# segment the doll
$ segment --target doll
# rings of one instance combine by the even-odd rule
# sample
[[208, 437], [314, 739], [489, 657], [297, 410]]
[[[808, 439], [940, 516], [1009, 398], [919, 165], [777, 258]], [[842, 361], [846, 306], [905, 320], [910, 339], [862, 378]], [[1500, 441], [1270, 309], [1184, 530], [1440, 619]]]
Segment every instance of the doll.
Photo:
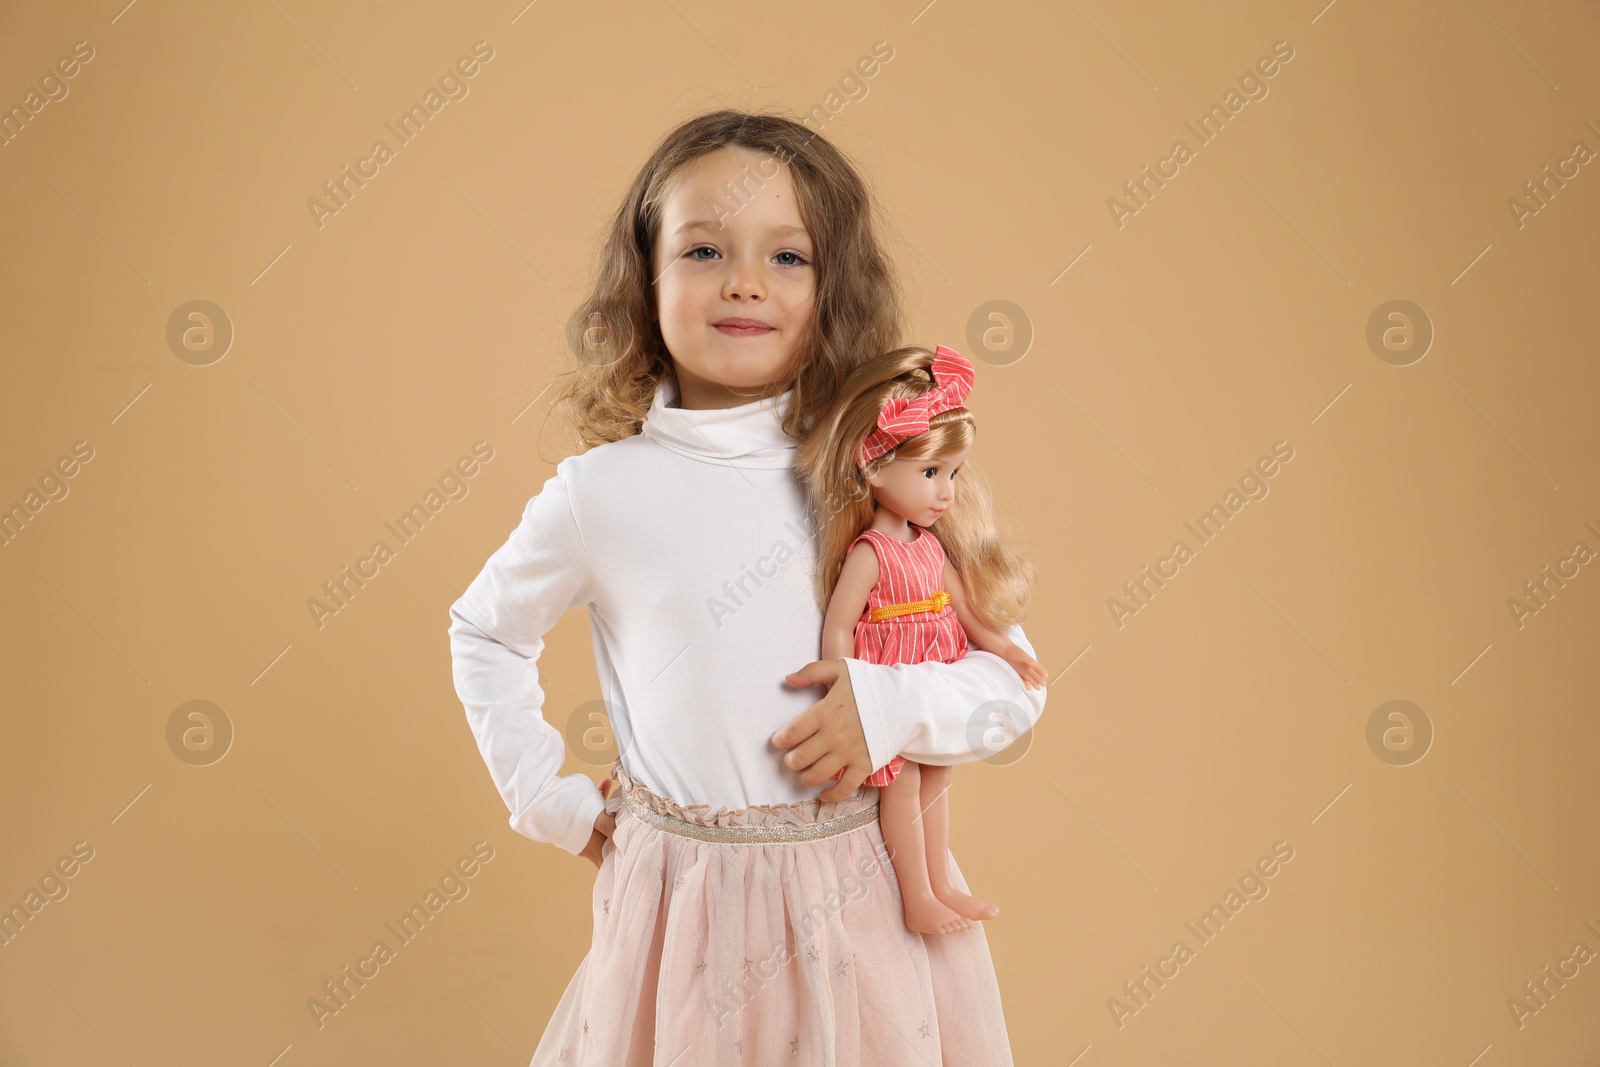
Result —
[[[988, 490], [965, 463], [975, 434], [974, 417], [963, 405], [976, 379], [971, 362], [941, 345], [931, 354], [919, 346], [900, 349], [862, 364], [845, 381], [836, 410], [809, 440], [797, 464], [812, 496], [818, 539], [817, 594], [826, 605], [821, 654], [824, 659], [852, 657], [878, 663], [955, 662], [974, 644], [1007, 660], [1029, 689], [1043, 685], [1046, 673], [1037, 661], [1002, 632], [1025, 612], [1033, 570], [995, 530]], [[881, 789], [879, 819], [899, 883], [907, 928], [925, 934], [953, 932], [999, 914], [996, 906], [955, 889], [948, 868], [948, 790], [951, 767], [916, 764], [897, 755], [865, 781]]]

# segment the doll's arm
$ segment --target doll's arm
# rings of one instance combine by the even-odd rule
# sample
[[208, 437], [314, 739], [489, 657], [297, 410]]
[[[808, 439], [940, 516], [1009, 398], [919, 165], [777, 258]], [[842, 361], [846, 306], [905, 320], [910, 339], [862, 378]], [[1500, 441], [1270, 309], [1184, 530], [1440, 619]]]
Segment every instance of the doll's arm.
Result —
[[553, 843], [577, 856], [587, 845], [605, 801], [585, 774], [559, 775], [567, 754], [562, 732], [541, 717], [544, 695], [535, 665], [544, 647], [543, 636], [569, 608], [594, 601], [595, 587], [569, 498], [563, 463], [525, 507], [520, 523], [451, 608], [449, 634], [455, 687], [490, 775], [512, 814], [508, 823], [517, 832], [536, 841]]
[[950, 592], [952, 607], [973, 645], [999, 656], [1012, 666], [1028, 686], [1042, 686], [1048, 676], [1039, 663], [1006, 635], [985, 623], [971, 607], [959, 574], [947, 558], [944, 564], [943, 580], [945, 589]]
[[821, 651], [821, 659], [841, 659], [853, 655], [855, 629], [868, 601], [868, 593], [878, 582], [881, 571], [876, 552], [868, 541], [858, 543], [848, 552], [830, 600], [824, 621]]
[[966, 598], [964, 586], [954, 566], [946, 557], [943, 569], [943, 588], [951, 594], [951, 605], [973, 645], [986, 651], [1003, 656], [1013, 648], [1014, 644], [1009, 637], [984, 623], [971, 609]]

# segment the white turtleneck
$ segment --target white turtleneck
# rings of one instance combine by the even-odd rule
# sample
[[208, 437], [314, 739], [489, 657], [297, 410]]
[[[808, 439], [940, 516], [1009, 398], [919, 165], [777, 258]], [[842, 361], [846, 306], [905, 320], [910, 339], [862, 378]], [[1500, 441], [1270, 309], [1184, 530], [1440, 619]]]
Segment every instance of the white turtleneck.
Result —
[[[577, 709], [545, 707], [537, 666], [546, 634], [569, 608], [588, 607], [600, 686], [625, 770], [654, 791], [684, 803], [733, 808], [813, 799], [826, 787], [804, 787], [769, 737], [823, 696], [823, 688], [791, 689], [784, 676], [820, 658], [822, 613], [811, 592], [814, 556], [803, 491], [791, 468], [796, 445], [779, 423], [793, 394], [725, 409], [683, 409], [669, 377], [659, 387], [640, 434], [565, 459], [526, 506], [520, 522], [449, 611], [454, 684], [492, 778], [511, 811], [510, 826], [527, 837], [580, 853], [604, 804], [593, 779], [585, 773], [562, 774], [568, 741], [577, 745], [592, 722], [569, 723]], [[1030, 729], [1044, 709], [1045, 689], [1027, 690], [1008, 663], [975, 647], [955, 664], [881, 665], [845, 659], [874, 769], [896, 754], [926, 764], [954, 765], [989, 754], [976, 747], [993, 734], [995, 701], [1009, 701], [1013, 729]], [[1008, 636], [1033, 653], [1020, 626]]]

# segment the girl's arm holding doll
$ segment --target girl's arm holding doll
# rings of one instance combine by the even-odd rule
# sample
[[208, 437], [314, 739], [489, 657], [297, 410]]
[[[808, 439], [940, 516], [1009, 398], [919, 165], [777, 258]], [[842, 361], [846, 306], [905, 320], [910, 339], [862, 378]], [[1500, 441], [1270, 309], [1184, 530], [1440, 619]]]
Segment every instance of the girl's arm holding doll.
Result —
[[[830, 692], [774, 734], [774, 745], [801, 754], [785, 756], [786, 764], [798, 770], [818, 765], [818, 772], [802, 771], [801, 781], [810, 786], [827, 783], [833, 763], [825, 773], [817, 762], [830, 754], [849, 760], [857, 769], [819, 794], [822, 800], [835, 801], [850, 796], [866, 777], [898, 755], [917, 763], [944, 767], [979, 761], [991, 753], [981, 747], [995, 723], [985, 708], [1015, 708], [1008, 721], [1018, 737], [1032, 729], [1043, 713], [1048, 688], [1027, 689], [1014, 668], [998, 656], [975, 647], [955, 663], [931, 662], [884, 665], [846, 656], [841, 671], [838, 658], [825, 658], [806, 665], [787, 677], [787, 684], [799, 687], [824, 685]], [[1031, 656], [1033, 649], [1020, 625], [1013, 625], [1004, 634]], [[820, 746], [807, 744], [810, 738], [830, 740]]]
[[[980, 745], [995, 724], [985, 708], [1013, 708], [1007, 720], [1018, 737], [1032, 729], [1043, 713], [1048, 688], [1028, 689], [1014, 668], [999, 656], [975, 647], [954, 664], [931, 661], [913, 664], [882, 665], [848, 657], [844, 659], [849, 681], [849, 710], [855, 712], [869, 753], [861, 779], [897, 755], [921, 764], [951, 766], [978, 761], [991, 754]], [[1004, 634], [1031, 656], [1033, 649], [1020, 625], [1013, 625]], [[837, 789], [838, 782], [823, 798], [840, 800], [854, 789]]]

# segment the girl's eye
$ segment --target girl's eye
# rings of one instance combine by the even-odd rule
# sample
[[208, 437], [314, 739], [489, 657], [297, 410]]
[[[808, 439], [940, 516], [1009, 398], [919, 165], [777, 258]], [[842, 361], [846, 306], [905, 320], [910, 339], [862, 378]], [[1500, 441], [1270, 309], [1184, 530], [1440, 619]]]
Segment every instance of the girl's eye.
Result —
[[[787, 250], [774, 255], [774, 259], [781, 257], [792, 257], [792, 259], [783, 261], [780, 265], [788, 267], [805, 265], [807, 261], [800, 253]], [[701, 245], [686, 251], [685, 256], [703, 262], [710, 261], [710, 257], [699, 256], [699, 252], [708, 252], [715, 256], [720, 256], [716, 249], [710, 246]]]

